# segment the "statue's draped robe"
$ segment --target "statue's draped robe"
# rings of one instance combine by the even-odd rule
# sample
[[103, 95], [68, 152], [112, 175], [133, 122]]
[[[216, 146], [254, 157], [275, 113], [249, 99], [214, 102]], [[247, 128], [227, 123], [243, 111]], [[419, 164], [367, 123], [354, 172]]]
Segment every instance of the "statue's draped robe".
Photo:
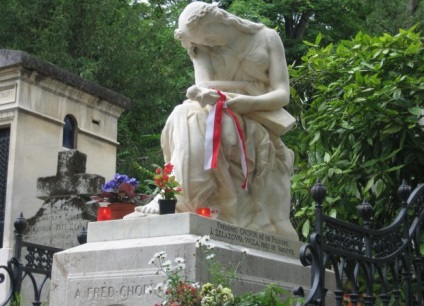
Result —
[[[221, 134], [221, 145], [216, 169], [204, 170], [204, 154], [206, 122], [211, 106], [203, 108], [195, 101], [186, 100], [183, 104], [176, 107], [168, 119], [161, 138], [165, 161], [174, 164], [174, 174], [182, 187], [183, 195], [178, 197], [177, 211], [195, 211], [198, 207], [215, 206], [219, 208], [221, 220], [240, 226], [279, 235], [284, 233], [287, 238], [299, 240], [289, 220], [290, 206], [290, 176], [293, 164], [293, 152], [285, 147], [279, 135], [246, 116], [237, 116], [242, 127], [246, 143], [249, 172], [247, 190], [242, 189], [244, 178], [241, 166], [239, 146], [235, 127], [229, 116], [224, 112]], [[269, 66], [268, 35], [269, 29], [263, 28], [250, 40], [243, 53], [237, 53], [227, 48], [210, 48], [206, 51], [209, 56], [215, 76], [213, 81], [225, 84], [222, 90], [229, 93], [237, 93], [255, 96], [271, 91], [267, 71]]]

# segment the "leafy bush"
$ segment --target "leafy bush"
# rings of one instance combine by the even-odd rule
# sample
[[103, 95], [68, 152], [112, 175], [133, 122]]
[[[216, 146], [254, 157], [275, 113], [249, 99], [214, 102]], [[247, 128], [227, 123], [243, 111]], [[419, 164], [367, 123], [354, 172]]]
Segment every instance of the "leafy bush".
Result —
[[326, 185], [329, 195], [324, 206], [324, 213], [346, 219], [357, 219], [358, 215], [356, 207], [365, 197], [374, 207], [374, 224], [381, 226], [391, 221], [399, 206], [396, 194], [397, 189], [403, 178], [412, 186], [424, 181], [424, 137], [423, 126], [419, 124], [424, 109], [424, 58], [423, 37], [413, 28], [401, 31], [395, 36], [385, 34], [379, 38], [360, 33], [351, 41], [342, 41], [337, 45], [320, 46], [321, 35], [317, 37], [315, 43], [307, 43], [311, 49], [302, 59], [302, 64], [296, 67], [291, 67], [293, 111], [300, 118], [298, 128], [286, 142], [297, 152], [297, 169], [292, 181], [295, 215], [295, 222], [305, 238], [310, 233], [312, 224], [311, 217], [314, 213], [313, 203], [309, 196], [309, 191], [313, 184], [319, 179]]

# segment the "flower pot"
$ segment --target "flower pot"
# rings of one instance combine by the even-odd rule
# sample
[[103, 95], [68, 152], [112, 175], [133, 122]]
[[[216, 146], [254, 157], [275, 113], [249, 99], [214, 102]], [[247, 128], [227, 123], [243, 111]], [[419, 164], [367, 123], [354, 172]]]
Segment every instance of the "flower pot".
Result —
[[132, 203], [111, 203], [107, 206], [111, 208], [111, 220], [122, 219], [124, 216], [134, 212], [136, 205]]
[[160, 215], [167, 214], [171, 214], [175, 213], [176, 206], [177, 200], [164, 199], [160, 199], [158, 200], [159, 206], [159, 213]]

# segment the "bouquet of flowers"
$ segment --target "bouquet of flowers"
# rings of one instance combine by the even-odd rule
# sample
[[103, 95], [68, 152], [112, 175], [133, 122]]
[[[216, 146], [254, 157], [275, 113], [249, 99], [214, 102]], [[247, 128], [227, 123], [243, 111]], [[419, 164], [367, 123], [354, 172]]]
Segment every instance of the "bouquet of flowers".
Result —
[[161, 195], [163, 199], [172, 199], [176, 200], [176, 195], [182, 194], [182, 189], [179, 183], [175, 180], [175, 176], [172, 175], [173, 167], [172, 163], [168, 163], [163, 167], [157, 166], [153, 179], [158, 191]]

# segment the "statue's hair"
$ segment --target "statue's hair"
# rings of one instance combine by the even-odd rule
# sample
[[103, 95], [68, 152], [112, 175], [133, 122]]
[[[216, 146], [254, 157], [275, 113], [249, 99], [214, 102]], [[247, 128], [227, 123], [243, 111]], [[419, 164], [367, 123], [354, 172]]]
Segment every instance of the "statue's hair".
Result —
[[197, 25], [204, 17], [208, 16], [214, 19], [222, 22], [226, 25], [230, 25], [235, 27], [239, 30], [243, 32], [251, 34], [255, 33], [265, 25], [256, 23], [246, 20], [227, 12], [224, 10], [219, 8], [217, 3], [209, 4], [204, 2], [200, 7], [189, 16], [186, 24], [187, 28], [191, 29]]
[[[197, 8], [187, 16], [186, 22], [186, 26], [189, 30], [195, 27], [207, 16], [212, 18], [212, 20], [216, 20], [221, 22], [229, 26], [233, 26], [237, 29], [245, 33], [251, 34], [255, 33], [265, 25], [259, 23], [255, 23], [241, 18], [225, 11], [225, 10], [219, 8], [217, 3], [210, 4], [206, 3], [202, 3], [196, 2]], [[177, 39], [181, 39], [183, 34], [182, 30], [176, 29], [174, 36]]]

